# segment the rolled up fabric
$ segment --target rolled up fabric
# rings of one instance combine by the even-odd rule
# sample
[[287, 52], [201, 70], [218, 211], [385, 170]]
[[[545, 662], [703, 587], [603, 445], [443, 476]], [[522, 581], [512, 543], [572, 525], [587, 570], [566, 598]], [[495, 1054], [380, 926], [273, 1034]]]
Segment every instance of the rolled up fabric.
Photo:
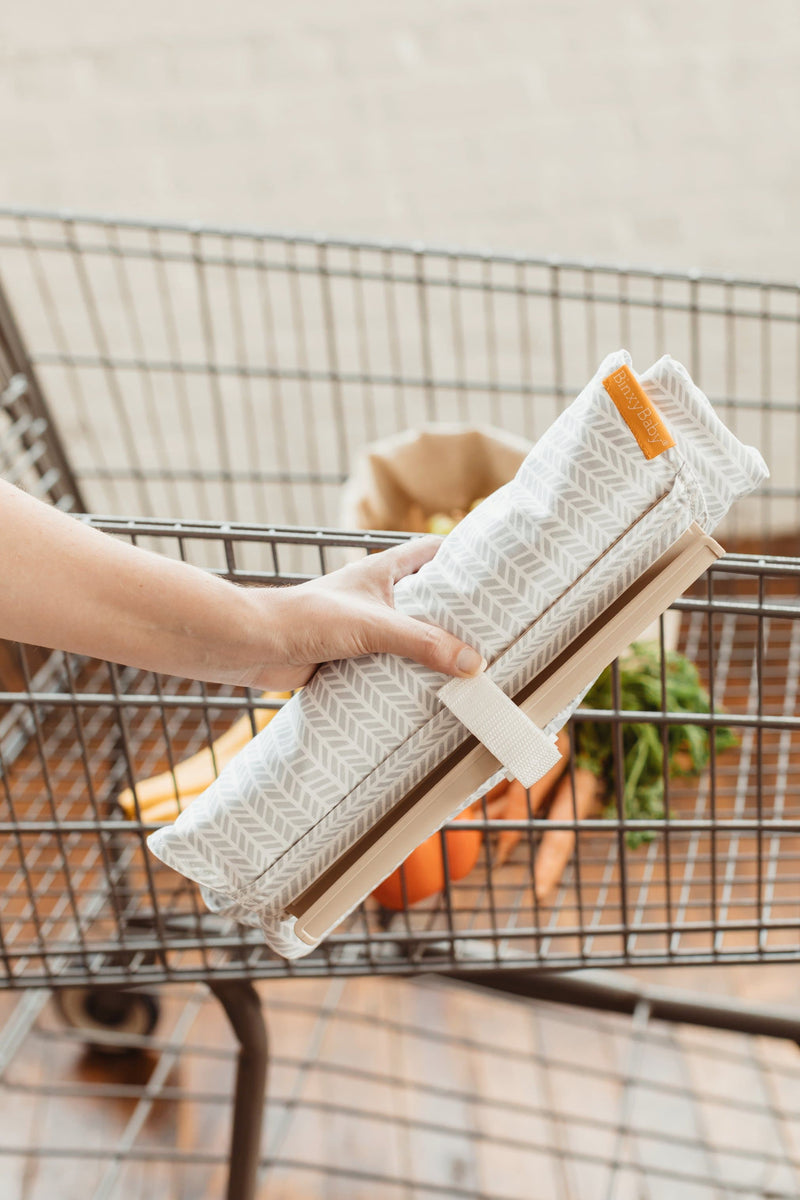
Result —
[[[489, 662], [484, 688], [514, 696], [555, 659], [673, 545], [694, 521], [709, 534], [736, 500], [758, 486], [769, 474], [759, 453], [735, 439], [681, 365], [666, 356], [638, 378], [625, 350], [608, 356], [588, 385], [531, 449], [513, 480], [488, 497], [447, 536], [433, 560], [394, 587], [397, 610], [440, 626], [477, 648]], [[148, 844], [157, 858], [200, 884], [209, 907], [244, 923], [261, 926], [269, 945], [288, 958], [308, 953], [312, 946], [297, 936], [291, 904], [471, 736], [479, 705], [447, 704], [446, 677], [408, 660], [377, 654], [325, 664], [175, 822], [151, 835]], [[492, 754], [505, 753], [532, 772], [548, 770], [548, 745], [580, 700], [579, 695], [543, 730], [532, 730], [530, 746], [502, 733], [499, 703], [494, 709]], [[474, 793], [454, 801], [451, 818], [472, 801]]]

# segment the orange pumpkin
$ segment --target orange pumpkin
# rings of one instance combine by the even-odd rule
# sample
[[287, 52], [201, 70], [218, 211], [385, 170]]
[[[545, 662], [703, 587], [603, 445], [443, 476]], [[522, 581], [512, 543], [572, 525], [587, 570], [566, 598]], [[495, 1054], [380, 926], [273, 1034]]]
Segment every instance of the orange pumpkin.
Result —
[[[438, 831], [415, 849], [398, 869], [376, 888], [372, 895], [387, 909], [398, 911], [445, 890], [445, 879], [441, 835]], [[482, 835], [480, 830], [450, 830], [445, 833], [448, 874], [450, 881], [460, 880], [474, 868], [480, 854]], [[476, 816], [470, 807], [460, 814], [455, 820], [469, 820]], [[405, 882], [404, 892], [401, 872]]]

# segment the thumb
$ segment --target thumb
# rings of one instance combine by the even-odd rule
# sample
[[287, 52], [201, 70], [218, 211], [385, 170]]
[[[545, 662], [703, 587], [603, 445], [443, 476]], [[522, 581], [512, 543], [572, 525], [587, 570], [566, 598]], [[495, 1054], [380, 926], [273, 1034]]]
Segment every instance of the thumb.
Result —
[[377, 649], [411, 659], [425, 666], [448, 675], [466, 677], [477, 675], [485, 669], [486, 662], [479, 652], [439, 627], [387, 608], [379, 629]]

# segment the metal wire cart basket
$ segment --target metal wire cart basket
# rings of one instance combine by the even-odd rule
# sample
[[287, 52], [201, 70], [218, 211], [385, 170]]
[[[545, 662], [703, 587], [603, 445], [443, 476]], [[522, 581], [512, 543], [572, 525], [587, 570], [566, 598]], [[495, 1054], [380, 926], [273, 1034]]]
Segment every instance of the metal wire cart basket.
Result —
[[[522, 834], [510, 860], [498, 864], [486, 805], [460, 826], [485, 833], [478, 867], [430, 901], [392, 916], [371, 899], [310, 956], [291, 964], [268, 951], [256, 933], [208, 914], [195, 889], [149, 856], [144, 841], [154, 821], [120, 807], [120, 794], [206, 748], [242, 718], [251, 729], [281, 702], [31, 647], [0, 645], [0, 989], [54, 989], [69, 1021], [93, 1039], [145, 1040], [154, 1033], [158, 985], [204, 982], [221, 998], [241, 1044], [228, 1195], [254, 1195], [267, 1050], [255, 979], [433, 973], [505, 992], [609, 1009], [800, 1041], [800, 1020], [598, 977], [585, 968], [800, 960], [800, 558], [796, 557], [800, 512], [800, 288], [772, 283], [499, 255], [2, 210], [0, 225], [0, 473], [108, 533], [253, 586], [297, 583], [408, 535], [339, 529], [341, 488], [364, 446], [399, 431], [433, 422], [488, 423], [533, 441], [577, 393], [607, 350], [625, 344], [641, 364], [668, 350], [687, 365], [733, 431], [761, 449], [773, 472], [767, 488], [737, 507], [718, 536], [730, 552], [673, 609], [671, 642], [697, 665], [711, 705], [691, 721], [714, 741], [723, 725], [736, 742], [695, 779], [664, 776], [664, 815], [632, 821], [625, 815], [623, 770], [605, 816], [560, 826], [576, 835], [571, 862], [552, 896], [537, 899], [531, 872], [546, 817], [533, 815], [505, 826]], [[581, 710], [575, 720], [610, 723], [620, 765], [623, 725], [650, 724], [664, 746], [678, 717], [667, 709], [663, 651], [661, 711], [635, 714], [622, 709], [617, 668], [610, 710]], [[13, 1047], [0, 1048], [1, 1073], [43, 1007], [32, 999], [12, 1024]], [[649, 1177], [653, 1195], [678, 1195], [679, 1180], [662, 1167]], [[786, 1138], [771, 1159], [796, 1182], [798, 1165]], [[614, 1164], [619, 1196], [623, 1156], [618, 1138], [598, 1159]], [[730, 1194], [713, 1174], [701, 1195]], [[614, 1129], [625, 1133], [630, 1097]], [[442, 1185], [435, 1194], [479, 1195]]]

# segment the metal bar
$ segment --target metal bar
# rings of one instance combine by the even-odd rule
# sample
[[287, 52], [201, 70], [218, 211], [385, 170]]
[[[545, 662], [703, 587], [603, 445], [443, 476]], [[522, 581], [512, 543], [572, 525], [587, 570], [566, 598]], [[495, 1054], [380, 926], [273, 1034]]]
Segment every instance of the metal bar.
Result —
[[435, 389], [431, 339], [431, 331], [425, 270], [425, 257], [422, 248], [416, 248], [414, 254], [414, 278], [416, 295], [422, 372], [422, 385], [425, 395], [425, 419], [429, 422], [435, 419], [436, 409], [435, 405], [436, 395]]
[[[11, 205], [0, 205], [0, 217], [23, 218], [48, 222], [68, 222], [101, 228], [111, 225], [124, 229], [192, 234], [196, 233], [268, 241], [283, 245], [288, 242], [315, 247], [322, 241], [331, 247], [405, 253], [410, 255], [419, 251], [421, 244], [320, 235], [314, 232], [288, 234], [256, 227], [180, 222], [164, 220], [153, 221], [117, 215], [91, 214], [61, 210], [30, 208]], [[650, 279], [655, 276], [665, 281], [686, 282], [696, 281], [703, 284], [732, 285], [739, 287], [759, 289], [767, 282], [763, 278], [667, 269], [597, 262], [593, 260], [558, 258], [491, 250], [472, 251], [445, 244], [432, 243], [422, 246], [426, 254], [436, 257], [449, 257], [454, 255], [469, 261], [479, 262], [489, 253], [496, 262], [545, 267], [556, 265], [564, 270], [587, 270], [611, 276], [625, 275]], [[800, 291], [800, 284], [787, 281], [769, 281], [770, 287], [794, 294]]]
[[474, 986], [532, 999], [544, 999], [577, 1006], [632, 1015], [640, 1005], [647, 1005], [651, 1018], [740, 1033], [787, 1039], [800, 1044], [800, 1013], [787, 1009], [757, 1005], [722, 997], [707, 999], [696, 993], [669, 988], [650, 987], [625, 976], [589, 970], [566, 974], [498, 969], [488, 973], [459, 970], [450, 973], [449, 977]]
[[[119, 240], [119, 232], [116, 226], [108, 229], [109, 250], [115, 270], [115, 278], [120, 296], [122, 309], [134, 352], [139, 359], [145, 358], [145, 342], [135, 300], [135, 290], [132, 285], [126, 259], [122, 252]], [[138, 372], [138, 382], [141, 399], [141, 410], [145, 413], [153, 446], [158, 447], [170, 444], [163, 427], [161, 408], [157, 401], [151, 372]], [[168, 467], [163, 471], [171, 485], [169, 492], [171, 499], [170, 504], [175, 506], [173, 511], [179, 511], [178, 490], [177, 483]], [[161, 507], [156, 503], [155, 508]]]
[[[35, 417], [45, 422], [47, 432], [39, 436], [44, 438], [48, 456], [37, 465], [40, 475], [55, 467], [58, 473], [50, 488], [52, 499], [79, 510], [85, 507], [81, 490], [73, 471], [70, 461], [54, 423], [46, 399], [5, 291], [0, 280], [0, 349], [12, 367], [12, 371], [23, 376], [26, 382], [26, 406]], [[31, 450], [38, 439], [30, 431], [20, 433], [20, 440], [27, 450]]]
[[337, 338], [336, 309], [331, 290], [331, 272], [328, 265], [327, 249], [324, 243], [320, 243], [317, 259], [322, 305], [327, 362], [326, 379], [330, 386], [331, 402], [334, 419], [334, 432], [333, 437], [336, 445], [338, 470], [339, 476], [346, 476], [349, 457], [348, 453], [347, 434]]
[[[168, 352], [173, 360], [177, 360], [180, 353], [179, 329], [174, 298], [160, 231], [154, 228], [149, 234], [149, 250], [154, 266], [156, 289], [160, 304], [161, 322]], [[198, 477], [201, 471], [202, 457], [199, 450], [197, 433], [192, 416], [191, 406], [185, 373], [176, 370], [172, 375], [175, 397], [175, 406], [189, 460], [193, 465], [195, 487], [193, 492], [200, 511], [209, 516], [211, 512], [207, 490], [201, 486]], [[177, 484], [181, 476], [173, 469], [173, 474]]]
[[[683, 314], [691, 314], [691, 300], [654, 300], [638, 296], [621, 299], [619, 283], [617, 289], [603, 292], [595, 288], [562, 287], [560, 294], [562, 300], [572, 303], [594, 304], [618, 310], [623, 302], [627, 310]], [[415, 277], [411, 268], [407, 271], [355, 270], [351, 268], [331, 268], [330, 278], [404, 285], [414, 285]], [[458, 284], [462, 292], [506, 296], [517, 294], [518, 287], [507, 283], [484, 283], [477, 280], [464, 279]], [[203, 263], [211, 268], [253, 270], [251, 258], [205, 252]], [[302, 278], [318, 276], [312, 265], [264, 258], [265, 266], [271, 270]], [[770, 321], [775, 325], [796, 326], [800, 321], [794, 313], [776, 312], [770, 314]], [[46, 240], [31, 244], [34, 249], [54, 252], [69, 251], [70, 245]], [[109, 254], [108, 248], [100, 244], [83, 243], [81, 250], [87, 257], [94, 255], [101, 260]], [[570, 271], [584, 275], [601, 272], [601, 268], [584, 264], [570, 266], [556, 265], [559, 272]], [[150, 257], [147, 250], [135, 248], [121, 248], [120, 253], [124, 259], [145, 261]], [[738, 307], [733, 310], [734, 316], [757, 322], [760, 316], [759, 307]], [[193, 261], [190, 252], [164, 253], [164, 262], [184, 265]], [[448, 278], [443, 274], [429, 273], [425, 282], [433, 290], [449, 287]], [[524, 295], [532, 299], [547, 299], [551, 293], [545, 286], [535, 287], [524, 288]], [[726, 316], [730, 308], [708, 304], [701, 311], [706, 316]], [[19, 241], [0, 234], [0, 248], [19, 248]], [[315, 239], [313, 245], [336, 249], [335, 243]], [[766, 285], [775, 292], [780, 287], [772, 281], [769, 285], [753, 284], [759, 291]], [[643, 269], [638, 278], [651, 280], [654, 276]], [[288, 236], [285, 246], [303, 244]], [[458, 261], [475, 261], [474, 255], [462, 255]], [[629, 281], [637, 276], [620, 274], [618, 278]], [[504, 261], [493, 256], [490, 261], [500, 264]], [[426, 262], [436, 258], [427, 252]], [[518, 266], [542, 266], [522, 262]], [[369, 251], [369, 246], [356, 248]], [[478, 261], [483, 261], [485, 256], [481, 254]]]
[[[430, 377], [404, 374], [397, 363], [393, 363], [391, 372], [341, 371], [336, 375], [341, 384], [364, 387], [410, 388], [425, 391], [431, 388], [461, 393], [470, 392], [512, 396], [552, 398], [572, 400], [580, 389], [573, 384], [555, 381], [549, 385], [478, 377], [468, 379], [463, 376]], [[226, 362], [214, 363], [206, 359], [167, 359], [126, 357], [112, 359], [114, 370], [121, 372], [144, 372], [207, 377], [212, 374], [220, 377], [292, 381], [307, 383], [330, 383], [331, 372], [306, 366], [284, 367]], [[107, 368], [108, 363], [96, 355], [39, 351], [33, 358], [34, 364], [45, 366], [65, 366], [90, 370]], [[710, 397], [716, 405], [732, 411], [759, 412], [763, 406], [763, 398], [755, 397], [738, 398], [721, 392]], [[795, 402], [776, 399], [770, 403], [773, 412], [795, 414]], [[570, 299], [559, 293], [561, 299]]]
[[237, 518], [237, 501], [231, 478], [232, 465], [225, 412], [225, 400], [220, 383], [221, 373], [216, 360], [216, 345], [208, 276], [208, 263], [202, 252], [202, 232], [195, 229], [192, 240], [192, 254], [196, 275], [203, 342], [208, 358], [209, 368], [206, 373], [213, 416], [213, 423], [216, 440], [216, 449], [225, 486], [225, 493], [230, 515]]
[[229, 1174], [226, 1194], [227, 1200], [254, 1200], [256, 1193], [269, 1052], [266, 1027], [259, 997], [250, 981], [230, 983], [210, 981], [209, 986], [222, 1005], [239, 1043], [229, 1159]]
[[366, 531], [349, 531], [321, 526], [302, 526], [257, 525], [232, 522], [198, 522], [182, 520], [167, 520], [153, 517], [129, 518], [110, 515], [83, 515], [77, 518], [94, 527], [112, 533], [130, 536], [134, 535], [160, 537], [203, 538], [221, 541], [225, 537], [243, 541], [351, 547], [372, 550], [396, 545], [417, 535], [402, 532]]
[[[77, 238], [74, 222], [65, 219], [64, 226], [66, 240], [78, 282], [79, 291], [91, 331], [96, 353], [103, 375], [112, 409], [116, 418], [118, 429], [128, 459], [137, 469], [142, 466], [132, 415], [128, 410], [118, 376], [119, 370], [112, 358], [106, 329], [101, 313], [101, 307], [87, 267], [87, 262]], [[149, 506], [148, 492], [140, 483], [135, 490], [143, 511], [147, 511]]]
[[[453, 363], [456, 378], [462, 383], [466, 384], [466, 349], [462, 300], [462, 289], [459, 271], [459, 259], [453, 255], [447, 263], [450, 286], [450, 323], [452, 335]], [[468, 418], [468, 406], [465, 388], [458, 390], [459, 419], [465, 423]], [[520, 304], [524, 302], [521, 296]]]
[[[745, 966], [765, 963], [795, 965], [800, 961], [800, 949], [779, 949], [762, 951], [738, 948], [717, 953], [710, 950], [682, 951], [678, 953], [644, 952], [632, 956], [600, 950], [592, 953], [592, 962], [604, 968], [718, 965], [722, 963]], [[318, 953], [293, 964], [291, 973], [299, 978], [358, 977], [375, 973], [375, 967], [367, 965], [365, 948], [363, 960], [355, 958], [352, 952], [363, 943], [377, 949], [398, 949], [398, 934], [384, 935], [372, 931], [367, 935], [330, 936]], [[91, 984], [99, 986], [158, 986], [170, 981], [210, 983], [209, 970], [199, 965], [173, 966], [169, 978], [162, 969], [145, 963], [134, 970], [93, 968]], [[285, 961], [261, 957], [244, 965], [235, 958], [230, 962], [219, 961], [213, 968], [213, 980], [280, 979], [288, 975]], [[420, 953], [414, 961], [405, 956], [396, 960], [385, 955], [379, 959], [380, 976], [404, 978], [422, 971], [449, 977], [453, 970], [447, 954]], [[85, 982], [85, 974], [60, 977], [45, 973], [33, 974], [26, 970], [9, 980], [10, 989], [22, 992], [50, 987], [75, 987]], [[542, 974], [584, 968], [587, 957], [579, 952], [550, 953]], [[522, 950], [503, 957], [503, 969], [522, 976], [531, 967], [531, 954]], [[486, 968], [476, 967], [473, 973], [491, 978], [496, 966], [492, 955]], [[222, 942], [220, 948], [240, 952], [243, 944], [231, 938]], [[424, 938], [415, 932], [415, 941], [443, 942], [440, 932]], [[254, 956], [263, 951], [263, 944], [247, 943]], [[576, 938], [587, 931], [565, 930], [563, 936]], [[175, 941], [170, 945], [178, 952], [183, 951], [183, 942]], [[610, 930], [618, 936], [622, 930]], [[346, 946], [347, 956], [341, 953]]]
[[[237, 963], [240, 974], [247, 976], [260, 966], [259, 952], [267, 953], [256, 932], [241, 935], [207, 918], [208, 931], [198, 936], [196, 923], [190, 912], [185, 912], [183, 923], [165, 916], [164, 923], [169, 945], [182, 951], [230, 948], [247, 955]], [[129, 962], [157, 954], [166, 945], [159, 934], [148, 935], [128, 931], [125, 961], [120, 959], [120, 947], [117, 941], [99, 937], [90, 944], [91, 956], [104, 964], [97, 971], [105, 970], [107, 979], [118, 979], [129, 971]], [[55, 959], [62, 964], [51, 981], [53, 986], [75, 986], [80, 980], [73, 972], [85, 957], [74, 937], [52, 937], [44, 951], [33, 941], [16, 943], [7, 952], [9, 958], [30, 958]], [[715, 924], [707, 920], [688, 920], [682, 928], [685, 933], [748, 932], [758, 931], [757, 918], [740, 917]], [[486, 961], [480, 943], [497, 939], [501, 931], [495, 928], [471, 929], [456, 935], [464, 950], [464, 961]], [[521, 953], [527, 957], [527, 966], [534, 967], [526, 944], [542, 930], [536, 925], [501, 929], [504, 948], [501, 966], [511, 957], [514, 942], [522, 943]], [[332, 934], [331, 945], [356, 945], [372, 941], [390, 946], [398, 941], [397, 930]], [[426, 944], [434, 954], [444, 953], [448, 934], [438, 928], [415, 930], [411, 936], [422, 961]], [[581, 965], [586, 955], [561, 951], [553, 953], [537, 965], [556, 968], [563, 961]], [[634, 927], [641, 935], [669, 933], [670, 927], [661, 920], [642, 921]], [[624, 927], [617, 922], [595, 929], [595, 940], [618, 938]], [[775, 932], [798, 933], [798, 919], [776, 918], [770, 927]], [[585, 930], [580, 924], [565, 923], [556, 930], [562, 938], [572, 940]], [[152, 928], [156, 923], [142, 910], [129, 916], [130, 930], [145, 924]], [[624, 961], [627, 955], [632, 962], [652, 961], [651, 954], [627, 952], [616, 956]], [[800, 944], [790, 947], [783, 945], [775, 950], [776, 954], [800, 956]], [[668, 956], [670, 961], [694, 960], [695, 951], [688, 950]], [[94, 916], [102, 907], [106, 892], [89, 893], [94, 902]], [[753, 952], [757, 958], [773, 958], [773, 952], [766, 947]], [[598, 950], [597, 958], [615, 957], [615, 952]], [[358, 961], [359, 973], [363, 973], [364, 963]], [[727, 953], [729, 959], [736, 956], [733, 949]], [[302, 970], [305, 963], [298, 963], [297, 969]], [[159, 965], [163, 979], [168, 978]]]
[[[99, 831], [139, 833], [162, 827], [164, 822], [144, 823], [121, 818], [101, 820], [58, 819], [58, 827], [61, 832], [92, 833]], [[742, 817], [726, 818], [714, 822], [709, 818], [673, 818], [670, 827], [676, 833], [710, 832], [715, 827], [720, 834], [731, 833], [755, 832], [759, 826], [756, 820]], [[624, 826], [614, 818], [581, 818], [578, 830], [615, 834], [620, 827], [629, 832], [660, 832], [664, 827], [660, 818], [626, 819]], [[465, 819], [458, 821], [458, 830], [528, 831], [532, 828], [531, 821], [498, 819], [488, 823], [482, 819]], [[762, 831], [789, 836], [800, 834], [800, 818], [764, 818], [760, 825]], [[51, 832], [51, 827], [44, 820], [20, 820], [16, 822], [0, 821], [0, 835], [15, 830], [24, 833]], [[574, 820], [546, 820], [547, 829], [576, 831]], [[123, 700], [112, 706], [116, 708], [128, 707], [127, 701]], [[70, 698], [61, 698], [66, 707], [70, 706]], [[231, 706], [239, 710], [243, 707], [240, 702]], [[109, 706], [109, 700], [103, 700], [104, 706]], [[536, 828], [544, 826], [543, 820]]]
[[[300, 425], [306, 434], [304, 445], [307, 461], [312, 474], [319, 475], [321, 467], [320, 449], [315, 432], [315, 418], [311, 382], [317, 380], [327, 383], [328, 377], [327, 372], [314, 372], [309, 369], [309, 331], [300, 278], [297, 268], [297, 243], [290, 239], [285, 242], [285, 269], [289, 269], [289, 293], [294, 341], [298, 365], [297, 378], [301, 384], [300, 395], [302, 416]], [[315, 489], [312, 498], [312, 515], [319, 516], [321, 509], [318, 493]], [[310, 272], [315, 278], [317, 272]]]
[[[62, 311], [60, 298], [56, 298], [47, 269], [49, 257], [45, 263], [40, 249], [30, 232], [30, 224], [27, 218], [20, 218], [19, 244], [26, 252], [29, 265], [36, 285], [40, 308], [45, 317], [49, 334], [61, 354], [68, 354], [70, 345], [64, 322], [67, 314]], [[77, 430], [87, 446], [91, 448], [91, 459], [100, 462], [106, 462], [105, 444], [99, 436], [87, 407], [87, 400], [80, 372], [73, 367], [65, 370], [67, 386], [73, 405], [73, 414], [70, 420], [74, 422]], [[116, 496], [116, 488], [112, 485], [107, 490], [110, 496]], [[73, 308], [73, 299], [68, 307]]]
[[[241, 415], [240, 420], [245, 437], [238, 453], [248, 459], [251, 476], [257, 469], [257, 465], [263, 458], [259, 435], [260, 423], [256, 418], [255, 401], [252, 385], [252, 377], [247, 370], [240, 378], [239, 398]], [[225, 271], [228, 298], [233, 330], [236, 361], [248, 368], [249, 358], [243, 313], [244, 309], [241, 291], [241, 272], [229, 266]], [[255, 512], [264, 511], [259, 490], [253, 486], [251, 490], [251, 502]], [[229, 417], [229, 424], [236, 428], [237, 422]]]
[[[483, 297], [483, 316], [485, 332], [485, 354], [491, 399], [491, 422], [498, 427], [502, 427], [503, 421], [499, 400], [497, 325], [495, 307], [495, 291], [492, 280], [492, 258], [487, 254], [483, 260], [481, 278], [481, 290]], [[509, 295], [518, 290], [509, 288]]]
[[[265, 360], [271, 364], [273, 373], [269, 378], [270, 425], [276, 445], [277, 462], [288, 463], [290, 459], [286, 401], [281, 382], [283, 376], [280, 366], [274, 304], [271, 287], [271, 269], [265, 257], [263, 243], [253, 247], [257, 269], [259, 309]], [[299, 521], [295, 489], [284, 487], [282, 491], [287, 518], [295, 524]], [[312, 477], [311, 472], [306, 472], [303, 478], [308, 482]], [[290, 479], [286, 478], [277, 481], [288, 483]]]

